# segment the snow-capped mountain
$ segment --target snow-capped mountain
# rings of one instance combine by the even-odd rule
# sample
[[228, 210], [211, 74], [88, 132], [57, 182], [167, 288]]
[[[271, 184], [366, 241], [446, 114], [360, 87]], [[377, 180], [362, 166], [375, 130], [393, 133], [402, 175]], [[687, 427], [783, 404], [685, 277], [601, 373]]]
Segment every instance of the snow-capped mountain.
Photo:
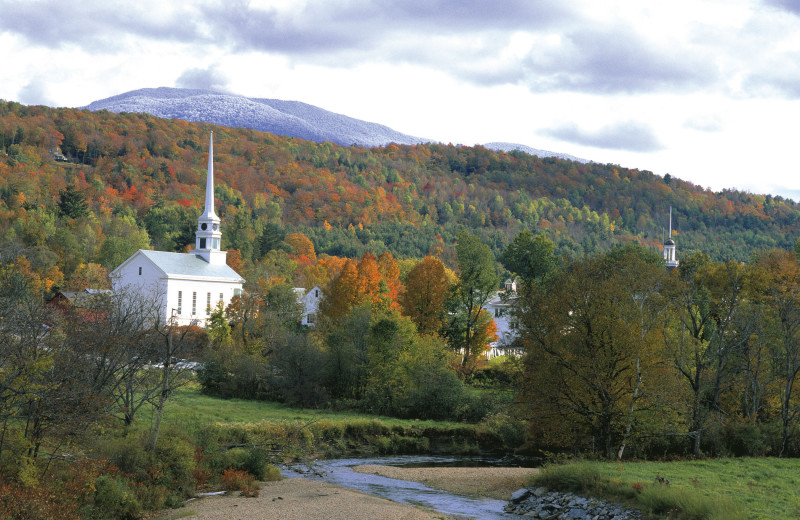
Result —
[[[325, 110], [302, 102], [260, 98], [250, 98], [235, 94], [205, 90], [161, 87], [139, 89], [93, 102], [84, 108], [94, 111], [105, 109], [117, 113], [121, 112], [148, 113], [160, 118], [173, 118], [196, 122], [205, 122], [227, 126], [251, 128], [276, 134], [322, 142], [327, 141], [346, 146], [355, 145], [369, 147], [386, 145], [390, 143], [413, 144], [432, 142], [432, 140], [407, 135], [380, 124], [360, 120]], [[487, 148], [498, 151], [508, 151], [517, 150], [541, 157], [553, 157], [585, 163], [589, 161], [566, 154], [536, 149], [525, 145], [501, 142], [493, 142], [483, 145]]]
[[205, 122], [227, 126], [243, 127], [320, 142], [327, 141], [347, 146], [355, 144], [368, 147], [384, 145], [389, 143], [406, 144], [425, 143], [431, 141], [398, 132], [386, 126], [357, 119], [327, 111], [305, 103], [272, 99], [249, 98], [233, 94], [201, 90], [160, 87], [136, 90], [93, 102], [84, 108], [94, 111], [105, 109], [114, 112], [141, 112], [164, 118], [174, 118], [195, 122]]
[[528, 154], [537, 156], [541, 158], [551, 157], [583, 163], [588, 163], [592, 161], [573, 156], [568, 154], [537, 149], [524, 145], [514, 143], [502, 142], [491, 142], [483, 145], [485, 148], [497, 151], [509, 152], [510, 151], [517, 150]]

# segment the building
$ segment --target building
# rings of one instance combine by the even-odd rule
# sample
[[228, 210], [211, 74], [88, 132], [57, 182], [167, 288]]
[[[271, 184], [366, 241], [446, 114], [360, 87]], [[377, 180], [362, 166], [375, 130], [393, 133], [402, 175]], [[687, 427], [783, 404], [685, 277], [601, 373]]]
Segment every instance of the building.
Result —
[[663, 254], [666, 266], [669, 269], [674, 269], [678, 267], [679, 263], [676, 257], [676, 246], [674, 241], [672, 238], [672, 209], [670, 206], [669, 226], [669, 230], [667, 238], [664, 243]]
[[316, 324], [320, 301], [322, 297], [322, 292], [319, 286], [316, 286], [307, 291], [303, 288], [294, 288], [298, 304], [301, 309], [301, 325], [312, 327]]
[[157, 306], [159, 319], [181, 325], [194, 324], [204, 326], [208, 317], [220, 301], [226, 307], [233, 297], [241, 294], [244, 279], [225, 263], [227, 251], [221, 250], [221, 234], [220, 219], [214, 211], [213, 157], [213, 133], [210, 139], [209, 154], [204, 211], [198, 219], [195, 248], [187, 253], [179, 253], [139, 250], [126, 260], [111, 273], [112, 287], [115, 293], [127, 293], [134, 297], [141, 298]]
[[486, 354], [488, 359], [499, 356], [514, 356], [519, 357], [522, 353], [518, 347], [511, 346], [518, 335], [518, 327], [512, 312], [515, 299], [516, 299], [516, 282], [509, 278], [505, 283], [505, 290], [499, 291], [488, 301], [484, 308], [493, 317], [497, 332], [498, 340], [490, 344], [490, 348]]

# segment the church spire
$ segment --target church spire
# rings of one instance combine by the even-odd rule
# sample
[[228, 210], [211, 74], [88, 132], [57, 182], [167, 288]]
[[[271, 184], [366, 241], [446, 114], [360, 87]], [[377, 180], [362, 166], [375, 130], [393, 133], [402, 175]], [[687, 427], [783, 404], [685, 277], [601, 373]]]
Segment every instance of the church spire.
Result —
[[206, 182], [205, 205], [204, 211], [198, 219], [198, 227], [196, 233], [196, 243], [195, 248], [191, 253], [196, 254], [208, 262], [214, 264], [225, 264], [226, 251], [221, 251], [221, 240], [220, 219], [216, 214], [214, 210], [214, 191], [213, 168], [213, 132], [210, 137], [208, 165], [208, 170]]
[[668, 269], [678, 268], [679, 262], [676, 257], [676, 248], [674, 240], [672, 238], [672, 207], [670, 207], [669, 222], [669, 234], [664, 243], [663, 253], [665, 262]]
[[206, 184], [205, 203], [205, 209], [203, 216], [210, 218], [217, 218], [217, 217], [214, 211], [214, 200], [213, 157], [213, 132], [211, 132], [210, 137], [208, 160], [208, 167]]

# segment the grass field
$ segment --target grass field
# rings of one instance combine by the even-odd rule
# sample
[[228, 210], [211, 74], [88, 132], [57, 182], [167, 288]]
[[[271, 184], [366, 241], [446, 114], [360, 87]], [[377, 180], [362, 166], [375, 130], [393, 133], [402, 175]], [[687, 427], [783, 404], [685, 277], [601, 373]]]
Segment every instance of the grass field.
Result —
[[[622, 463], [600, 462], [579, 462], [575, 464], [598, 472], [609, 481], [615, 481], [628, 490], [640, 484], [647, 486], [653, 484], [657, 475], [670, 481], [669, 490], [680, 493], [683, 489], [689, 495], [702, 497], [712, 502], [721, 500], [730, 503], [743, 518], [763, 520], [800, 518], [800, 459], [752, 458], [725, 458], [671, 462], [632, 462]], [[705, 515], [696, 518], [710, 518]]]
[[445, 427], [464, 426], [459, 422], [407, 420], [347, 411], [342, 412], [312, 409], [291, 408], [280, 403], [237, 399], [222, 399], [201, 394], [198, 383], [193, 383], [188, 386], [178, 389], [168, 402], [165, 409], [164, 420], [166, 425], [175, 425], [186, 428], [210, 422], [233, 423], [256, 423], [264, 421], [299, 421], [304, 422], [316, 420], [338, 421], [369, 420], [377, 419], [390, 426]]

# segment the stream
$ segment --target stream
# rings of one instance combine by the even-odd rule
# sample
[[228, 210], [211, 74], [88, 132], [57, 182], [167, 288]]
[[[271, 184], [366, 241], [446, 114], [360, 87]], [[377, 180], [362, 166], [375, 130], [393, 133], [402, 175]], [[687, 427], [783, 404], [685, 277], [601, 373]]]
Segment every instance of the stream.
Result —
[[284, 477], [299, 477], [331, 483], [402, 503], [418, 506], [457, 518], [471, 518], [493, 520], [520, 519], [517, 515], [503, 513], [503, 507], [508, 501], [487, 498], [469, 497], [431, 488], [417, 482], [398, 480], [375, 475], [357, 473], [351, 468], [361, 465], [380, 465], [406, 467], [486, 466], [497, 465], [493, 459], [461, 457], [421, 456], [391, 456], [387, 457], [325, 460], [314, 462], [312, 472], [297, 467], [281, 469]]

